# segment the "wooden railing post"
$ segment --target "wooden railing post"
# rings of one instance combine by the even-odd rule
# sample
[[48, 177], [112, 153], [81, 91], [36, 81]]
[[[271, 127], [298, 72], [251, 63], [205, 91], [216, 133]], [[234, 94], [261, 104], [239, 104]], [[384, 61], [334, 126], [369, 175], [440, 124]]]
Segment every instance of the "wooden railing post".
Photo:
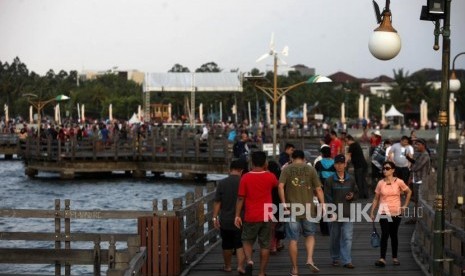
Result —
[[168, 201], [167, 199], [163, 199], [162, 202], [162, 209], [163, 211], [167, 211], [168, 209]]
[[115, 264], [116, 246], [116, 242], [114, 236], [111, 236], [109, 244], [108, 268], [115, 268]]
[[[71, 247], [71, 235], [70, 216], [70, 199], [65, 199], [65, 210], [64, 214], [65, 230], [65, 249], [70, 249]], [[69, 262], [65, 262], [65, 274], [66, 276], [71, 275], [71, 266]]]
[[155, 211], [153, 212], [158, 211], [158, 201], [157, 199], [153, 199], [152, 202], [152, 210]]
[[[196, 240], [200, 239], [203, 235], [204, 231], [205, 216], [204, 209], [204, 200], [201, 199], [203, 195], [203, 187], [195, 187], [195, 200], [197, 201], [196, 214], [197, 229], [196, 234]], [[204, 252], [205, 248], [203, 243], [199, 243], [201, 244], [197, 244], [197, 252], [200, 253]]]
[[169, 162], [171, 161], [171, 154], [173, 149], [172, 148], [172, 140], [173, 138], [171, 134], [171, 131], [168, 131], [168, 138], [167, 136], [168, 141], [165, 140], [166, 146], [167, 147], [165, 151], [166, 153], [167, 158], [166, 161]]
[[[60, 199], [55, 199], [55, 249], [61, 249], [61, 206]], [[61, 263], [56, 261], [55, 266], [55, 275], [61, 275]]]
[[119, 146], [119, 136], [117, 132], [115, 137], [113, 137], [114, 156], [114, 161], [117, 161], [118, 160], [119, 148], [120, 144]]
[[52, 145], [51, 140], [52, 140], [50, 136], [47, 136], [47, 158], [45, 159], [49, 160], [53, 160], [52, 155]]
[[[215, 183], [213, 182], [208, 182], [206, 185], [207, 194], [209, 194], [211, 192], [215, 191], [216, 187]], [[210, 218], [213, 212], [213, 201], [209, 201], [208, 203], [207, 201], [207, 210], [208, 218]], [[214, 229], [214, 227], [213, 220], [209, 219], [208, 220], [208, 229], [209, 231]], [[217, 241], [217, 236], [213, 236], [213, 237], [209, 239], [209, 243], [213, 243]]]
[[[100, 237], [96, 237], [94, 241], [94, 262], [93, 266], [94, 268], [93, 270], [94, 276], [99, 275], [101, 274], [101, 270], [100, 266], [101, 262], [101, 252], [100, 241]], [[107, 267], [110, 269], [110, 266]]]
[[[190, 226], [190, 225], [194, 225], [196, 221], [196, 214], [190, 211], [186, 213], [186, 221], [185, 225]], [[196, 238], [194, 234], [189, 234], [187, 237], [187, 248], [189, 248], [191, 247], [195, 244]], [[187, 192], [185, 198], [186, 196], [186, 206], [189, 206], [194, 203], [194, 194], [191, 192]]]
[[[183, 205], [183, 202], [182, 198], [174, 198], [173, 201], [173, 209], [174, 211], [178, 211], [182, 209]], [[184, 217], [179, 215], [177, 212], [176, 215], [178, 218], [180, 226], [179, 225], [180, 230], [179, 228], [180, 233], [184, 231], [185, 230]], [[185, 239], [180, 239], [180, 254], [183, 254], [185, 251], [186, 242]]]

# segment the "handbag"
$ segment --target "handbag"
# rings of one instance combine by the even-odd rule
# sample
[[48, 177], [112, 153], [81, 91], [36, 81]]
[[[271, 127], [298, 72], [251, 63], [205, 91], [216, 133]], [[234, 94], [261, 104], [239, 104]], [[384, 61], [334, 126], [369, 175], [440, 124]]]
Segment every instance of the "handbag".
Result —
[[380, 237], [376, 229], [374, 221], [372, 225], [373, 227], [370, 240], [372, 248], [376, 248], [380, 246]]

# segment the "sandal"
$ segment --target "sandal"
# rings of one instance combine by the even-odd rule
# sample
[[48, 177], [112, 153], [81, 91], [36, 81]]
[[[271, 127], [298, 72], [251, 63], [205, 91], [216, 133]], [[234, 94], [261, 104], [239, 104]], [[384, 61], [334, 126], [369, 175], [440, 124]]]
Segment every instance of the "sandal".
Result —
[[223, 267], [219, 269], [221, 270], [219, 271], [226, 272], [232, 272], [232, 268], [227, 268], [227, 267], [223, 265]]
[[245, 274], [243, 275], [248, 275], [252, 276], [253, 268], [253, 264], [254, 263], [251, 262], [247, 263], [247, 264], [245, 268]]
[[375, 266], [380, 267], [385, 267], [386, 264], [385, 261], [379, 260], [375, 262]]
[[315, 273], [320, 271], [320, 270], [315, 264], [307, 263], [306, 266]]
[[397, 259], [393, 259], [393, 265], [398, 266], [400, 265], [400, 261]]

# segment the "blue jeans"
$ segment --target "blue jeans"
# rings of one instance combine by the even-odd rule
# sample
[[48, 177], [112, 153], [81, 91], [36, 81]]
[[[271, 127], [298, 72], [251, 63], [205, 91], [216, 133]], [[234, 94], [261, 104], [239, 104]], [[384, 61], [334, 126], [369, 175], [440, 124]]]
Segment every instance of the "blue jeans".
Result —
[[353, 232], [353, 222], [330, 222], [330, 254], [333, 261], [339, 260], [344, 265], [352, 262], [351, 253], [352, 242]]

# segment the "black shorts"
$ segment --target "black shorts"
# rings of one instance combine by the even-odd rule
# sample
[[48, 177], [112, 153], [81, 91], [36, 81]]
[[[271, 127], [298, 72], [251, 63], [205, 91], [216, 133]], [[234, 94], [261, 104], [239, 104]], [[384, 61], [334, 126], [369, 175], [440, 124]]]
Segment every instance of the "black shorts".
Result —
[[242, 248], [242, 244], [241, 235], [242, 234], [241, 230], [230, 230], [220, 229], [220, 233], [222, 240], [222, 249], [225, 250], [230, 250], [235, 249]]

